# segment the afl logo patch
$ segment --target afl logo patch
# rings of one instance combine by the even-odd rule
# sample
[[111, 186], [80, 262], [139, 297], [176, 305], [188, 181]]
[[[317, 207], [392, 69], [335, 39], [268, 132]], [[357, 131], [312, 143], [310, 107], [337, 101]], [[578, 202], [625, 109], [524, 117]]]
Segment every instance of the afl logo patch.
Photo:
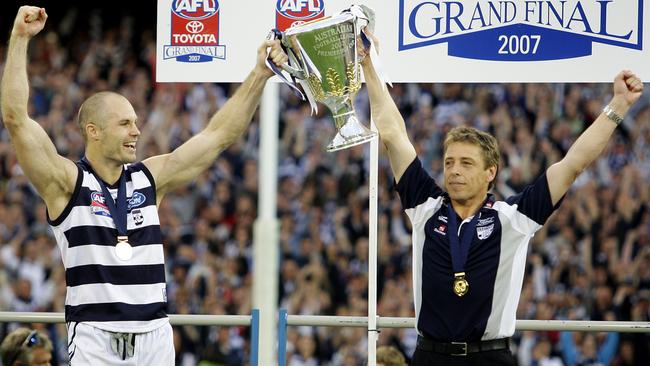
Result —
[[90, 202], [91, 211], [93, 214], [107, 217], [111, 217], [110, 212], [105, 202], [105, 198], [101, 192], [91, 192], [91, 204]]

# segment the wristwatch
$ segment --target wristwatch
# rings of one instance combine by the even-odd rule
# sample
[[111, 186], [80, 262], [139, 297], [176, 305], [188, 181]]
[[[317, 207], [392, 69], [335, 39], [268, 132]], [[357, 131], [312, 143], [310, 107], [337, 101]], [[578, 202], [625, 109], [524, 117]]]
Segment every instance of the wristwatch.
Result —
[[603, 113], [612, 121], [618, 125], [624, 120], [621, 116], [616, 113], [610, 106], [611, 105], [606, 105], [603, 110]]

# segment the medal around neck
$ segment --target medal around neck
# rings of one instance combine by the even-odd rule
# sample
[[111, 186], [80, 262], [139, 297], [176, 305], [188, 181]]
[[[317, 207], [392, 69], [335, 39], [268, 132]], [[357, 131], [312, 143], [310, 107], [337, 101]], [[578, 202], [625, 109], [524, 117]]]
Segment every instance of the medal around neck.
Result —
[[132, 246], [128, 242], [128, 237], [124, 236], [118, 236], [118, 242], [115, 248], [115, 254], [120, 260], [127, 261], [131, 259], [133, 255], [133, 250]]
[[455, 278], [453, 284], [453, 289], [455, 294], [460, 297], [464, 296], [468, 291], [469, 287], [469, 282], [465, 279], [465, 275], [464, 271], [459, 273], [454, 274]]

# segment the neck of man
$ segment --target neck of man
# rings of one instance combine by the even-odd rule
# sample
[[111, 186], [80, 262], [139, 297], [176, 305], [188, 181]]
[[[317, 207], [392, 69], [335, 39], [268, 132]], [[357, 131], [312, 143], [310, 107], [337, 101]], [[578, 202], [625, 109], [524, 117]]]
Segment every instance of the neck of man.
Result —
[[95, 173], [105, 182], [113, 186], [119, 179], [122, 173], [123, 168], [122, 164], [114, 160], [108, 159], [104, 157], [99, 154], [95, 154], [91, 151], [87, 150], [86, 153], [86, 158], [90, 164]]
[[487, 195], [486, 191], [483, 195], [479, 194], [469, 199], [465, 200], [457, 200], [451, 199], [452, 205], [455, 211], [461, 218], [463, 220], [477, 213], [478, 211], [483, 205]]

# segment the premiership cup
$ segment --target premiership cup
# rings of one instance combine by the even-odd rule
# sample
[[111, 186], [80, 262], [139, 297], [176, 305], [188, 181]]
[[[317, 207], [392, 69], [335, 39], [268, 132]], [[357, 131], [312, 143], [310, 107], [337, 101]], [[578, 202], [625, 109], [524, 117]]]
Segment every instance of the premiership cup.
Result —
[[289, 63], [282, 68], [297, 79], [314, 108], [316, 101], [323, 103], [332, 113], [337, 132], [335, 137], [325, 149], [330, 152], [343, 149], [367, 142], [378, 135], [361, 124], [355, 114], [352, 102], [354, 97], [361, 87], [360, 72], [361, 74], [360, 58], [357, 51], [357, 38], [361, 27], [368, 19], [364, 19], [347, 10], [340, 14], [291, 27], [281, 34], [282, 42], [289, 56]]

